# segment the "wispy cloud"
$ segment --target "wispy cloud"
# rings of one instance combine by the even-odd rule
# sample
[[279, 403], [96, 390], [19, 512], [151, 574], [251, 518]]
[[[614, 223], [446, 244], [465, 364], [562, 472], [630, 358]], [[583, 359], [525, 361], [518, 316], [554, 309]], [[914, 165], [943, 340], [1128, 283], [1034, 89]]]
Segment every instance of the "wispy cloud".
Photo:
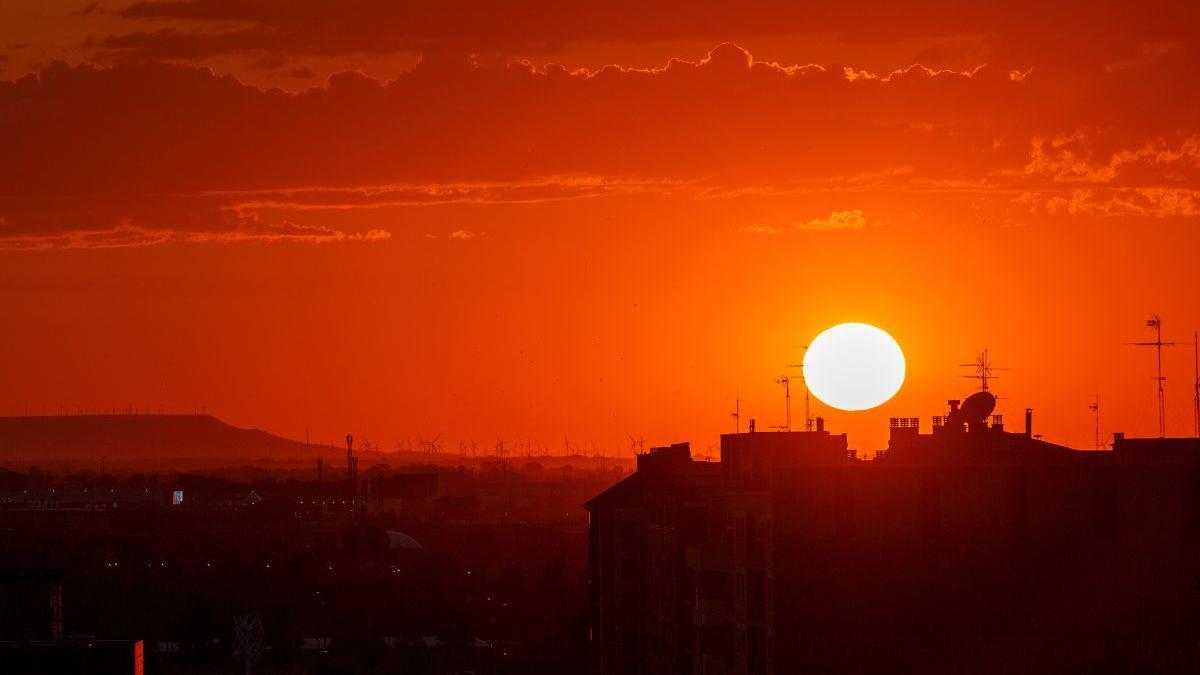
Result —
[[58, 249], [93, 250], [140, 247], [172, 243], [194, 243], [215, 244], [288, 242], [313, 244], [384, 241], [392, 237], [387, 230], [373, 229], [362, 232], [348, 232], [321, 226], [312, 226], [284, 223], [251, 229], [214, 232], [185, 232], [169, 229], [151, 229], [130, 225], [123, 225], [104, 230], [74, 230], [58, 234], [38, 235], [16, 235], [0, 236], [0, 251], [33, 251]]
[[860, 230], [868, 226], [868, 222], [861, 209], [832, 211], [827, 217], [795, 222], [785, 226], [781, 225], [758, 224], [742, 227], [741, 231], [758, 235], [779, 235], [789, 230], [812, 231]]
[[543, 176], [514, 181], [465, 181], [329, 187], [319, 186], [271, 189], [206, 192], [201, 196], [223, 198], [229, 201], [222, 208], [232, 211], [247, 212], [264, 209], [329, 210], [447, 205], [452, 204], [529, 204], [604, 196], [661, 192], [698, 185], [696, 180], [686, 180], [592, 175]]
[[867, 226], [867, 222], [862, 210], [857, 209], [832, 212], [828, 217], [813, 219], [796, 225], [797, 229], [815, 231], [852, 230], [860, 230]]
[[[1113, 152], [1105, 159], [1094, 147], [1094, 140], [1087, 130], [1079, 130], [1067, 135], [1059, 135], [1051, 138], [1039, 137], [1032, 138], [1029, 162], [1023, 168], [1024, 175], [1048, 177], [1056, 182], [1105, 184], [1115, 182], [1123, 172], [1131, 171], [1136, 167], [1169, 171], [1200, 168], [1200, 136], [1193, 135], [1174, 145], [1160, 140], [1151, 140], [1135, 148], [1123, 149]], [[1160, 176], [1167, 180], [1171, 176]]]
[[742, 231], [756, 234], [771, 235], [782, 233], [783, 228], [777, 226], [767, 225], [750, 225], [742, 228]]
[[1108, 217], [1125, 216], [1155, 218], [1183, 218], [1200, 216], [1200, 190], [1188, 188], [1151, 187], [1129, 188], [1112, 188], [1097, 187], [1076, 189], [1065, 192], [1026, 192], [1019, 200], [1036, 212], [1058, 214]]
[[881, 75], [865, 70], [859, 70], [849, 67], [843, 67], [843, 76], [850, 81], [869, 81], [890, 82], [894, 79], [912, 75], [920, 75], [928, 77], [949, 76], [957, 76], [969, 78], [974, 77], [989, 64], [980, 64], [969, 70], [937, 69], [930, 68], [918, 63]]

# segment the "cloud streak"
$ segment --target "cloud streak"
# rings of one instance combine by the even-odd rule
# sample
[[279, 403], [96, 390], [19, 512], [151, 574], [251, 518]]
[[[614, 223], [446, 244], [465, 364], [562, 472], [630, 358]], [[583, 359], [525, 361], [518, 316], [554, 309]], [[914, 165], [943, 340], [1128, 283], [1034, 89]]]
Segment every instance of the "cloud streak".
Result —
[[231, 54], [259, 53], [308, 56], [394, 53], [512, 55], [557, 53], [572, 44], [601, 42], [633, 44], [691, 40], [770, 38], [818, 34], [833, 35], [844, 42], [884, 43], [921, 37], [931, 41], [962, 36], [978, 36], [996, 58], [1063, 62], [1122, 63], [1139, 59], [1147, 44], [1163, 44], [1195, 37], [1195, 17], [1186, 6], [1166, 0], [1118, 4], [1066, 0], [1050, 5], [1023, 0], [1003, 4], [922, 2], [901, 4], [864, 0], [818, 5], [777, 2], [753, 3], [731, 12], [726, 4], [711, 1], [639, 3], [623, 1], [584, 5], [537, 0], [521, 0], [500, 4], [484, 2], [421, 3], [410, 0], [312, 0], [300, 3], [275, 0], [142, 0], [119, 9], [117, 14], [138, 28], [99, 35], [89, 43], [100, 52], [122, 60], [198, 59]]
[[123, 225], [105, 230], [74, 230], [56, 234], [0, 236], [0, 251], [38, 251], [55, 249], [76, 250], [97, 250], [151, 246], [170, 243], [183, 244], [291, 243], [316, 244], [383, 241], [392, 238], [388, 231], [377, 229], [351, 233], [322, 226], [304, 226], [285, 223], [256, 229], [215, 232], [184, 232], [168, 229], [151, 229], [129, 225]]
[[[828, 65], [767, 63], [727, 42], [695, 61], [676, 59], [651, 69], [608, 67], [592, 70], [516, 62], [497, 65], [435, 55], [387, 82], [349, 71], [301, 93], [259, 88], [196, 66], [133, 62], [111, 67], [53, 65], [0, 86], [0, 143], [7, 161], [0, 163], [0, 235], [11, 249], [38, 239], [76, 248], [162, 243], [156, 231], [193, 242], [370, 240], [375, 226], [335, 219], [330, 232], [289, 232], [287, 227], [316, 215], [470, 205], [522, 205], [646, 195], [735, 199], [813, 191], [970, 192], [1009, 200], [1026, 193], [1046, 213], [1085, 213], [1062, 192], [1069, 185], [1136, 189], [1112, 203], [1145, 213], [1189, 213], [1187, 195], [1173, 191], [1196, 185], [1200, 129], [1187, 111], [1200, 107], [1200, 93], [1173, 84], [1200, 65], [1196, 49], [1179, 47], [1113, 72], [1097, 68], [1086, 76], [1054, 70], [1016, 79], [1000, 66], [949, 70], [914, 65], [883, 75]], [[844, 211], [803, 224], [808, 229], [862, 228], [862, 213]]]
[[867, 221], [860, 209], [835, 211], [827, 217], [810, 220], [804, 223], [797, 224], [797, 228], [802, 230], [817, 231], [850, 230], [861, 230], [867, 226]]

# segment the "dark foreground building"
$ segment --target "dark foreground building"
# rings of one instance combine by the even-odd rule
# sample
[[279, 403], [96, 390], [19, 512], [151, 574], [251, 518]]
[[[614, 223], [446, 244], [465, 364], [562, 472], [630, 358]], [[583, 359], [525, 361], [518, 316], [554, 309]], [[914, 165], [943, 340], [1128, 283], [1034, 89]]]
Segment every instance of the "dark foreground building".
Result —
[[931, 433], [921, 433], [917, 418], [894, 419], [888, 451], [866, 462], [847, 449], [846, 437], [825, 430], [722, 435], [720, 463], [693, 461], [687, 443], [658, 448], [639, 456], [637, 472], [587, 503], [590, 512], [591, 658], [594, 673], [1200, 673], [1200, 442], [1194, 439], [1126, 439], [1117, 434], [1112, 452], [1078, 451], [1033, 437], [1028, 412], [1022, 432], [1007, 432], [990, 395], [980, 392], [933, 421]]
[[143, 646], [142, 641], [120, 640], [98, 640], [85, 636], [74, 636], [64, 641], [40, 642], [16, 642], [0, 641], [0, 672], [13, 675], [144, 675]]

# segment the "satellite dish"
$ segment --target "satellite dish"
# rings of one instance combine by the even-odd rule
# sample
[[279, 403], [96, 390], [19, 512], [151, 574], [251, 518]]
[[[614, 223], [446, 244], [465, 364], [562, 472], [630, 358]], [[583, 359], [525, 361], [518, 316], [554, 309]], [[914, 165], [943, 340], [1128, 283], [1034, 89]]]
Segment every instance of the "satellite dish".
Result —
[[969, 424], [982, 423], [995, 410], [996, 404], [996, 397], [989, 392], [981, 391], [973, 394], [964, 401], [960, 409], [964, 420]]

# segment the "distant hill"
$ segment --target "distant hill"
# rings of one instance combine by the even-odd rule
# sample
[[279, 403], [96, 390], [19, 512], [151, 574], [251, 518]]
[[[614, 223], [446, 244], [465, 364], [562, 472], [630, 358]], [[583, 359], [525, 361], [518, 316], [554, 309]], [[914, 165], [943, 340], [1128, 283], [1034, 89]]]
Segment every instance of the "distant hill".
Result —
[[[111, 471], [158, 472], [252, 466], [315, 471], [316, 458], [320, 454], [330, 475], [345, 469], [345, 447], [303, 443], [260, 430], [236, 428], [210, 415], [80, 415], [76, 416], [44, 416], [0, 417], [0, 467], [21, 468], [37, 465], [46, 468], [97, 468], [103, 459]], [[633, 465], [633, 458], [566, 456], [510, 456], [500, 460], [491, 456], [470, 457], [448, 452], [366, 451], [356, 449], [362, 472], [381, 464], [396, 468], [408, 465], [461, 466], [483, 469], [497, 463], [517, 467], [534, 462], [546, 469], [555, 470], [568, 466], [591, 470], [605, 467]]]
[[[46, 416], [0, 417], [0, 465], [98, 465], [103, 457], [113, 466], [135, 463], [151, 468], [222, 464], [233, 465], [262, 462], [314, 462], [317, 448], [259, 430], [234, 427], [210, 415], [80, 415], [76, 416]], [[335, 452], [328, 447], [320, 449], [327, 459]]]

